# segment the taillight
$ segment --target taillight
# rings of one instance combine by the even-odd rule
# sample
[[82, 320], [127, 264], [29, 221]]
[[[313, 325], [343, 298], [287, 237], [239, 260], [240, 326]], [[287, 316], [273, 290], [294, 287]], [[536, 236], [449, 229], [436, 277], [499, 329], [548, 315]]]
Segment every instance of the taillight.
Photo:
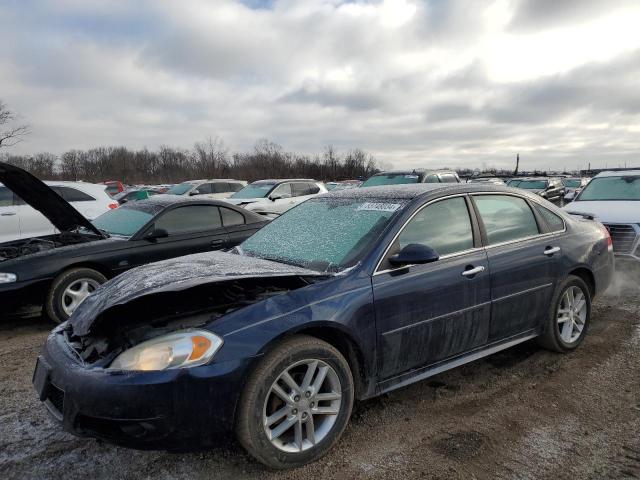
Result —
[[115, 209], [119, 207], [119, 204], [117, 202], [113, 202], [113, 203], [108, 204], [109, 209]]
[[609, 229], [605, 226], [606, 225], [600, 224], [604, 232], [607, 242], [607, 247], [608, 251], [612, 251], [613, 249], [613, 244]]

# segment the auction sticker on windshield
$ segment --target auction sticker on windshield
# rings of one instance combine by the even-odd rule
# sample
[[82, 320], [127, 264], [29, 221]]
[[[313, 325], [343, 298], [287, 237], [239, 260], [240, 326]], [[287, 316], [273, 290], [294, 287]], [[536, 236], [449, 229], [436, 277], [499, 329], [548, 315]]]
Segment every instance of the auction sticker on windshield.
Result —
[[390, 203], [383, 203], [367, 202], [357, 207], [357, 211], [378, 211], [391, 212], [395, 211], [400, 208], [400, 204]]

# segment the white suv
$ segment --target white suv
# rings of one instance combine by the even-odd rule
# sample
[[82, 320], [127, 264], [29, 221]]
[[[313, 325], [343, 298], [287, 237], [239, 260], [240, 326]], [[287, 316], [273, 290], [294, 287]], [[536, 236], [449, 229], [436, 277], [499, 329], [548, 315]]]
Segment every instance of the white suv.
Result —
[[640, 170], [629, 170], [625, 171], [608, 171], [600, 173], [591, 180], [578, 195], [574, 201], [563, 208], [570, 213], [591, 216], [605, 225], [609, 231], [612, 239], [614, 252], [618, 260], [627, 260], [640, 262]]
[[[5, 186], [0, 183], [0, 243], [19, 239], [52, 234], [57, 232], [55, 228], [44, 215], [26, 203]], [[46, 184], [67, 201], [86, 218], [92, 220], [110, 209], [118, 207], [118, 203], [105, 192], [106, 185], [100, 185], [81, 182], [47, 181]]]
[[323, 183], [310, 179], [274, 179], [253, 182], [227, 199], [228, 202], [241, 206], [247, 209], [266, 216], [273, 217], [279, 215], [310, 198], [328, 192]]
[[247, 185], [247, 182], [233, 179], [211, 179], [207, 180], [196, 180], [186, 181], [175, 185], [165, 192], [166, 194], [190, 196], [199, 196], [200, 198], [223, 199], [227, 198], [234, 193], [237, 192]]

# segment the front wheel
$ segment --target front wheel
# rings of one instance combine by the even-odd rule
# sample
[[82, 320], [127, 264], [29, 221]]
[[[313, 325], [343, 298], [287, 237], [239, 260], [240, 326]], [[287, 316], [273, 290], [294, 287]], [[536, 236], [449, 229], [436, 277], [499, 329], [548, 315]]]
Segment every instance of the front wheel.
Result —
[[239, 441], [250, 454], [267, 466], [279, 469], [295, 467], [317, 460], [328, 452], [341, 436], [349, 420], [354, 398], [353, 378], [348, 363], [336, 348], [317, 338], [299, 335], [285, 341], [263, 359], [247, 382], [240, 401], [236, 425], [236, 433]]
[[106, 277], [98, 271], [88, 268], [75, 268], [64, 272], [54, 279], [47, 296], [45, 307], [48, 317], [56, 323], [60, 323], [67, 320], [84, 299], [99, 287], [103, 283], [107, 281]]
[[591, 311], [591, 297], [589, 289], [585, 282], [579, 277], [571, 275], [558, 287], [554, 296], [543, 333], [539, 339], [539, 343], [545, 348], [562, 353], [570, 351], [578, 347], [583, 340], [587, 332]]

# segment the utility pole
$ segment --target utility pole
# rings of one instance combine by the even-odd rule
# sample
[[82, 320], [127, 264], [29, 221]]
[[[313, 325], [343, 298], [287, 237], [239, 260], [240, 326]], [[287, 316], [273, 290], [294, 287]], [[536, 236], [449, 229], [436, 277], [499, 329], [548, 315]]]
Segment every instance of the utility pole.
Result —
[[518, 175], [519, 167], [519, 153], [517, 153], [516, 162], [516, 166], [514, 172], [514, 176], [517, 175]]

